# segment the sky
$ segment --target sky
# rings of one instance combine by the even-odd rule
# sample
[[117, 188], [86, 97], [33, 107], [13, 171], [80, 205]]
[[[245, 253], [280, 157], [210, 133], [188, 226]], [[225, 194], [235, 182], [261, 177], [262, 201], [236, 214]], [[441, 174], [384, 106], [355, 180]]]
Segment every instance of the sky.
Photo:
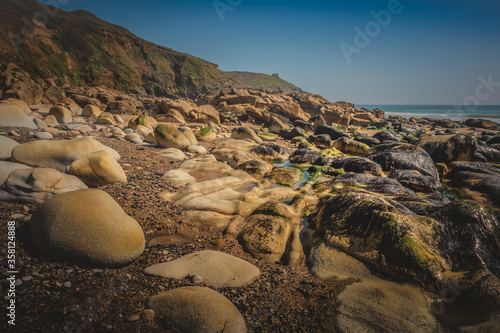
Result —
[[84, 9], [107, 21], [124, 27], [143, 39], [216, 63], [224, 71], [247, 71], [271, 74], [279, 73], [281, 77], [309, 92], [319, 94], [333, 101], [343, 100], [359, 104], [463, 104], [500, 105], [500, 0], [384, 0], [332, 1], [262, 0], [147, 0], [142, 1], [112, 0], [41, 0], [47, 3], [59, 2], [61, 9], [68, 11]]

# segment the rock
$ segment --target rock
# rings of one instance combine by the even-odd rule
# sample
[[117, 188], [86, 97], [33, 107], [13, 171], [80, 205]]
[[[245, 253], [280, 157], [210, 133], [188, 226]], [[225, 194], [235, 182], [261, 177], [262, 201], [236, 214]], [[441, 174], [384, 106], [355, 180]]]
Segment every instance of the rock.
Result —
[[427, 175], [423, 175], [419, 172], [415, 170], [397, 170], [390, 173], [390, 178], [396, 179], [400, 183], [404, 186], [416, 192], [431, 193], [443, 193], [443, 187], [441, 183], [435, 178], [431, 176]]
[[313, 124], [313, 130], [315, 131], [318, 127], [322, 125], [326, 125], [326, 120], [320, 115], [315, 115], [317, 116], [313, 116], [310, 120]]
[[231, 288], [242, 287], [254, 281], [260, 274], [259, 269], [246, 261], [221, 252], [207, 250], [205, 251], [197, 252], [184, 256], [179, 259], [169, 262], [163, 263], [146, 268], [144, 273], [174, 279], [184, 279], [189, 276], [198, 275], [202, 277], [204, 283], [215, 288]]
[[49, 115], [51, 115], [55, 117], [59, 124], [60, 123], [73, 123], [72, 112], [66, 108], [62, 106], [57, 105], [57, 106], [52, 107], [49, 112]]
[[84, 107], [87, 105], [93, 105], [99, 107], [101, 107], [101, 103], [99, 100], [90, 97], [77, 94], [72, 94], [71, 97], [80, 107]]
[[119, 154], [114, 150], [101, 144], [95, 140], [90, 138], [77, 138], [79, 139], [57, 141], [53, 140], [48, 141], [44, 140], [34, 141], [22, 144], [14, 148], [12, 152], [12, 161], [34, 166], [38, 166], [60, 170], [64, 170], [67, 166], [71, 165], [74, 161], [90, 153], [102, 150], [108, 151], [115, 160], [120, 160]]
[[161, 122], [174, 123], [180, 123], [182, 124], [186, 122], [186, 121], [182, 113], [174, 109], [170, 109], [167, 114], [163, 115], [164, 114], [160, 114], [156, 116], [156, 120]]
[[297, 164], [302, 164], [306, 163], [309, 164], [313, 164], [316, 160], [322, 156], [320, 152], [316, 150], [306, 148], [304, 149], [297, 149], [290, 157], [290, 162]]
[[[23, 164], [16, 163], [4, 161], [0, 161], [0, 185], [4, 183], [7, 179], [12, 171], [19, 169], [30, 169], [32, 168], [28, 166]], [[1, 146], [1, 141], [0, 143], [0, 148]]]
[[401, 140], [401, 136], [391, 130], [385, 130], [383, 131], [378, 132], [372, 137], [376, 139], [377, 139], [382, 143], [391, 143], [400, 142]]
[[342, 167], [345, 172], [361, 173], [365, 173], [365, 172], [377, 175], [381, 173], [382, 169], [380, 165], [374, 162], [367, 158], [359, 157], [346, 158], [342, 163]]
[[478, 148], [477, 154], [481, 154], [486, 160], [488, 162], [500, 162], [500, 152], [499, 150], [492, 147], [486, 146], [481, 144]]
[[279, 114], [293, 121], [295, 120], [308, 121], [310, 116], [304, 112], [298, 103], [292, 102], [282, 102], [284, 103], [274, 104], [268, 107], [270, 112]]
[[118, 101], [110, 102], [106, 108], [106, 112], [108, 112], [114, 114], [136, 114], [136, 109], [134, 105], [133, 105], [128, 101], [120, 100], [122, 101]]
[[49, 140], [53, 138], [53, 135], [51, 133], [45, 132], [36, 132], [34, 135], [35, 138], [43, 140]]
[[202, 147], [204, 146], [199, 146], [195, 145], [194, 146], [190, 146], [188, 149], [189, 152], [196, 153], [202, 155], [206, 154], [207, 152], [206, 148]]
[[470, 161], [478, 149], [477, 141], [471, 136], [467, 135], [445, 135], [441, 136], [433, 136], [422, 139], [419, 144], [424, 149], [425, 149], [436, 163], [449, 163], [453, 161]]
[[25, 203], [41, 203], [55, 195], [76, 190], [86, 189], [88, 187], [77, 178], [73, 176], [63, 174], [56, 170], [45, 168], [38, 168], [34, 169], [28, 168], [21, 168], [12, 171], [6, 180], [0, 187], [0, 201], [5, 201]]
[[294, 127], [298, 127], [302, 128], [305, 132], [314, 132], [313, 124], [307, 121], [297, 120], [293, 122]]
[[191, 111], [196, 109], [196, 105], [193, 103], [182, 100], [173, 101], [171, 100], [163, 100], [158, 103], [158, 110], [160, 114], [167, 114], [172, 109], [178, 111], [183, 117], [187, 117], [188, 115]]
[[271, 116], [271, 118], [269, 122], [268, 122], [266, 126], [268, 127], [270, 132], [274, 133], [278, 133], [283, 130], [288, 130], [290, 127], [290, 125], [286, 122], [282, 120], [275, 116]]
[[269, 178], [274, 179], [276, 183], [284, 186], [292, 186], [298, 183], [303, 177], [303, 175], [300, 169], [295, 168], [275, 167], [269, 176]]
[[138, 258], [143, 252], [145, 245], [144, 234], [139, 224], [124, 212], [120, 206], [105, 192], [95, 189], [88, 189], [61, 194], [53, 197], [38, 207], [33, 214], [29, 224], [31, 234], [35, 247], [42, 255], [52, 259], [71, 262], [81, 265], [87, 265], [101, 267], [117, 267], [129, 264]]
[[47, 115], [43, 120], [46, 125], [50, 127], [55, 127], [59, 125], [59, 124], [55, 116], [51, 115]]
[[451, 185], [455, 187], [462, 188], [466, 188], [481, 193], [495, 205], [500, 208], [500, 175], [496, 174], [488, 174], [466, 171], [462, 171], [460, 172], [452, 172], [450, 176], [451, 178]]
[[12, 63], [11, 63], [0, 66], [0, 77], [1, 87], [0, 94], [4, 99], [13, 98], [23, 101], [31, 105], [34, 104], [40, 104], [42, 99], [43, 91], [41, 87], [31, 79], [30, 75]]
[[168, 148], [168, 149], [158, 152], [158, 154], [171, 159], [178, 160], [183, 160], [187, 158], [186, 154], [179, 149], [173, 148]]
[[173, 127], [165, 125], [158, 125], [155, 129], [154, 133], [155, 133], [156, 142], [160, 147], [165, 148], [170, 148], [185, 149], [191, 145], [185, 135], [177, 129]]
[[70, 173], [79, 178], [89, 187], [96, 187], [105, 185], [118, 183], [125, 184], [127, 183], [127, 176], [116, 160], [105, 150], [101, 150], [90, 153], [73, 162], [70, 167]]
[[208, 142], [212, 141], [216, 139], [216, 133], [213, 127], [207, 127], [199, 131], [195, 134], [197, 140], [203, 142]]
[[173, 325], [177, 330], [185, 332], [201, 333], [232, 332], [247, 332], [246, 325], [243, 317], [235, 306], [226, 298], [220, 294], [208, 288], [196, 287], [184, 287], [171, 290], [153, 297], [149, 299], [148, 306], [155, 312], [155, 316]]
[[33, 118], [33, 120], [35, 124], [39, 130], [43, 130], [48, 127], [47, 126], [46, 123], [42, 120], [38, 118]]
[[59, 87], [55, 86], [51, 86], [53, 87], [49, 87], [44, 93], [43, 96], [42, 103], [47, 104], [53, 104], [62, 103], [66, 100], [66, 95], [63, 89]]
[[138, 125], [144, 126], [150, 129], [153, 129], [152, 125], [150, 121], [147, 116], [143, 115], [142, 116], [136, 117], [131, 118], [127, 126], [129, 128], [135, 129]]
[[470, 127], [483, 128], [487, 129], [500, 127], [498, 126], [500, 125], [492, 121], [481, 119], [468, 119], [465, 121], [465, 125]]
[[253, 172], [261, 174], [266, 174], [272, 170], [272, 165], [262, 160], [259, 155], [252, 151], [258, 145], [242, 140], [231, 140], [222, 142], [213, 148], [211, 152], [216, 157], [218, 161], [227, 162], [232, 167], [236, 169], [252, 171], [251, 169], [254, 168]]
[[163, 178], [170, 182], [173, 186], [177, 187], [181, 187], [191, 183], [195, 183], [197, 179], [193, 177], [183, 170], [170, 170], [161, 178]]
[[219, 113], [213, 106], [209, 105], [201, 105], [203, 106], [198, 106], [197, 108], [190, 111], [188, 115], [189, 119], [193, 122], [209, 123], [212, 122], [218, 125], [220, 124], [220, 118]]
[[373, 150], [365, 144], [345, 137], [342, 137], [332, 142], [332, 145], [337, 149], [343, 153], [351, 155], [362, 156], [366, 156], [374, 152]]
[[276, 135], [268, 133], [258, 133], [258, 136], [264, 141], [270, 142], [274, 142], [278, 139]]
[[236, 139], [242, 140], [249, 139], [254, 141], [257, 143], [262, 143], [262, 139], [250, 128], [248, 127], [240, 127], [232, 130], [231, 138]]
[[4, 104], [15, 105], [21, 108], [24, 112], [27, 115], [31, 113], [31, 110], [26, 102], [22, 101], [18, 99], [12, 98], [7, 98], [9, 99], [4, 99], [0, 101], [0, 103]]
[[[361, 188], [369, 192], [373, 192], [383, 194], [387, 196], [402, 195], [417, 195], [413, 191], [403, 186], [397, 181], [393, 179], [377, 176], [365, 173], [346, 173], [338, 175], [338, 176], [328, 184], [335, 190], [341, 190], [344, 188], [350, 188], [354, 189]], [[408, 211], [404, 213], [413, 214]], [[405, 208], [397, 206], [399, 209]]]
[[2, 126], [23, 127], [34, 129], [38, 129], [32, 118], [28, 117], [21, 108], [15, 105], [9, 104], [0, 103], [0, 123]]
[[318, 135], [325, 134], [329, 135], [332, 140], [336, 140], [341, 138], [343, 137], [350, 138], [349, 134], [348, 134], [333, 127], [328, 125], [322, 125], [318, 127], [317, 127], [314, 133], [314, 135]]
[[109, 112], [102, 112], [98, 117], [95, 122], [96, 124], [109, 125], [115, 125], [116, 123], [116, 122], [113, 115]]
[[283, 139], [287, 140], [291, 140], [297, 137], [307, 137], [307, 136], [303, 129], [296, 127], [293, 128], [289, 130], [285, 129], [280, 130], [278, 133]]
[[186, 127], [181, 127], [180, 126], [179, 131], [182, 132], [189, 142], [190, 146], [197, 146], [198, 144], [198, 142], [193, 132], [190, 128]]
[[4, 136], [0, 136], [0, 158], [3, 159], [7, 159], [11, 157], [12, 150], [19, 145], [19, 143], [9, 138]]
[[419, 172], [423, 175], [428, 175], [434, 177], [435, 179], [439, 179], [434, 162], [428, 153], [420, 147], [407, 144], [391, 144], [387, 145], [381, 145], [376, 147], [379, 152], [369, 155], [368, 158], [381, 165], [384, 171], [392, 171], [400, 169], [411, 170], [415, 170]]
[[88, 104], [83, 108], [82, 114], [81, 115], [85, 117], [95, 117], [96, 120], [102, 112], [101, 109], [94, 105]]
[[417, 288], [384, 281], [375, 281], [373, 282], [355, 283], [347, 287], [337, 298], [338, 306], [337, 331], [342, 332], [439, 332], [435, 317], [430, 312], [429, 302], [424, 294]]

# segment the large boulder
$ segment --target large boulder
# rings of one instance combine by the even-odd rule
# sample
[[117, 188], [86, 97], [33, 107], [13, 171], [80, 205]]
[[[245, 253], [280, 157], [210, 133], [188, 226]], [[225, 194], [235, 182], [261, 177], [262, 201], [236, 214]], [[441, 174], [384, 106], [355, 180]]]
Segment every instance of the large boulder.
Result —
[[68, 166], [76, 160], [90, 153], [102, 150], [106, 151], [116, 160], [120, 159], [119, 154], [113, 149], [103, 145], [91, 138], [76, 138], [78, 139], [57, 141], [51, 140], [42, 140], [25, 143], [14, 148], [11, 157], [13, 161], [33, 166], [38, 166], [60, 170], [64, 170]]
[[154, 131], [156, 142], [160, 147], [165, 148], [171, 148], [184, 149], [189, 147], [190, 143], [184, 134], [177, 129], [173, 127], [165, 125], [158, 125]]
[[40, 203], [58, 194], [87, 188], [87, 186], [76, 177], [69, 175], [63, 174], [54, 169], [42, 168], [30, 169], [32, 168], [16, 168], [8, 177], [0, 187], [0, 201], [6, 201], [28, 203]]
[[12, 150], [19, 145], [19, 143], [9, 138], [4, 136], [0, 136], [0, 159], [7, 159], [11, 157]]
[[43, 91], [41, 87], [31, 79], [30, 75], [15, 65], [11, 63], [0, 66], [0, 95], [3, 99], [14, 98], [25, 102], [31, 105], [40, 104], [42, 99]]
[[104, 191], [93, 189], [88, 189], [61, 194], [55, 196], [39, 206], [33, 214], [29, 224], [32, 239], [36, 249], [43, 255], [51, 259], [72, 262], [82, 265], [87, 265], [101, 267], [117, 267], [129, 264], [138, 258], [143, 252], [145, 245], [145, 238], [140, 225], [123, 211], [121, 207]]
[[127, 183], [127, 176], [116, 160], [105, 150], [93, 152], [88, 154], [73, 162], [70, 167], [70, 173], [79, 178], [89, 187], [96, 187], [104, 185], [120, 183], [125, 184]]
[[216, 288], [229, 288], [242, 287], [250, 283], [260, 275], [259, 269], [246, 261], [222, 252], [206, 250], [207, 251], [196, 252], [182, 257], [176, 260], [151, 266], [145, 269], [145, 273], [158, 276], [175, 279], [184, 279], [190, 276], [197, 275], [201, 277], [203, 282], [209, 286]]
[[220, 118], [219, 113], [213, 106], [209, 105], [202, 105], [191, 111], [188, 116], [191, 121], [194, 122], [208, 123], [212, 122], [216, 124], [220, 124]]
[[331, 126], [327, 125], [321, 125], [316, 128], [314, 135], [318, 135], [325, 134], [329, 135], [332, 140], [336, 140], [341, 138], [343, 137], [350, 138], [349, 134]]
[[0, 103], [0, 125], [5, 126], [19, 127], [23, 127], [31, 129], [38, 129], [32, 118], [28, 117], [23, 110], [19, 107], [15, 105], [11, 104], [6, 104]]
[[116, 123], [116, 121], [113, 115], [109, 112], [102, 112], [97, 118], [95, 122], [96, 124], [109, 125], [115, 125]]
[[475, 138], [469, 135], [444, 135], [440, 136], [432, 136], [424, 138], [420, 141], [419, 145], [429, 153], [435, 163], [449, 163], [455, 161], [470, 161], [478, 149], [478, 144]]
[[293, 121], [298, 120], [305, 121], [309, 121], [310, 116], [304, 112], [298, 103], [292, 102], [283, 102], [285, 103], [274, 104], [268, 107], [270, 112], [279, 114]]
[[62, 103], [66, 100], [66, 96], [65, 92], [62, 88], [55, 86], [51, 86], [53, 87], [50, 87], [44, 92], [42, 102], [45, 104], [53, 104]]
[[69, 123], [73, 122], [72, 113], [71, 111], [64, 107], [59, 105], [52, 107], [49, 112], [49, 115], [53, 115], [57, 120], [60, 123]]
[[97, 119], [102, 112], [102, 110], [96, 106], [95, 105], [87, 104], [83, 109], [82, 113], [81, 115], [85, 117], [93, 117], [91, 118]]
[[203, 333], [233, 332], [238, 333], [243, 333], [247, 332], [245, 321], [243, 317], [236, 307], [225, 297], [215, 291], [208, 288], [198, 287], [182, 287], [165, 292], [149, 299], [148, 306], [154, 311], [155, 315], [168, 324], [172, 325], [175, 329], [182, 332]]
[[249, 139], [254, 141], [257, 143], [262, 143], [262, 139], [256, 134], [254, 130], [248, 127], [241, 127], [233, 129], [231, 136], [231, 138], [241, 140]]

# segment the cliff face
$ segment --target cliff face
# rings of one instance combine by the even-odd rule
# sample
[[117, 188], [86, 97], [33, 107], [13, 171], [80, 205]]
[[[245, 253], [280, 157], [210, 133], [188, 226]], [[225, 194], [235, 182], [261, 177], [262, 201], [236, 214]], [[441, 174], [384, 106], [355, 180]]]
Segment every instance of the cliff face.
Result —
[[160, 96], [178, 95], [192, 97], [211, 90], [238, 85], [229, 75], [218, 69], [217, 65], [193, 56], [151, 43], [136, 36], [124, 28], [107, 22], [86, 11], [67, 12], [32, 0], [1, 0], [2, 8], [0, 12], [0, 64], [13, 63], [29, 74], [33, 80], [42, 85], [98, 85], [116, 89], [125, 92], [135, 91]]

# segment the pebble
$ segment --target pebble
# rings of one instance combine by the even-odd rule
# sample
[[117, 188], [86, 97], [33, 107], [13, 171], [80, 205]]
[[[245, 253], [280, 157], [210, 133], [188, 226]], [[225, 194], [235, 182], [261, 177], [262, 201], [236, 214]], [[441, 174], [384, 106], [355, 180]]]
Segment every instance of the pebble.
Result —
[[22, 276], [22, 281], [26, 282], [32, 280], [33, 279], [32, 276], [24, 276], [23, 278]]
[[14, 214], [10, 216], [9, 217], [10, 220], [15, 220], [24, 218], [26, 216], [23, 214]]
[[135, 322], [140, 320], [141, 316], [140, 314], [136, 314], [129, 316], [127, 319], [128, 322]]
[[155, 314], [154, 310], [150, 309], [147, 309], [142, 312], [142, 319], [145, 321], [153, 321]]
[[21, 279], [16, 279], [15, 281], [15, 285], [18, 286], [22, 285], [22, 283], [23, 283]]
[[9, 132], [9, 135], [17, 137], [20, 137], [20, 133], [19, 135], [16, 131], [12, 130]]
[[71, 282], [67, 281], [65, 282], [64, 282], [63, 286], [66, 288], [70, 288], [71, 286]]

